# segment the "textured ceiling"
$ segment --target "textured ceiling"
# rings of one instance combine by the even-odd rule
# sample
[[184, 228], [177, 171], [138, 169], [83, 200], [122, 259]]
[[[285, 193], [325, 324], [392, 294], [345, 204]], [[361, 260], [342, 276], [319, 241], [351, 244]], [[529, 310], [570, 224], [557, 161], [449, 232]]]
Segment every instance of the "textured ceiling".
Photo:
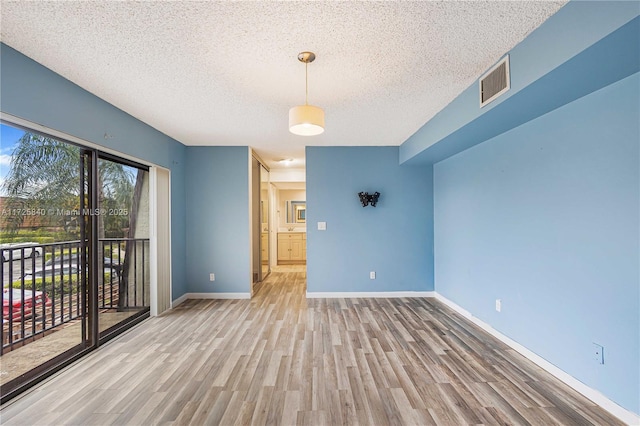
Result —
[[[295, 157], [294, 168], [304, 164], [304, 145], [399, 145], [442, 109], [496, 61], [567, 2], [518, 2], [335, 2], [91, 1], [1, 1], [1, 40], [82, 87], [186, 145], [251, 145], [272, 167], [280, 167], [272, 160]], [[317, 60], [309, 66], [309, 103], [322, 107], [326, 114], [326, 132], [318, 137], [299, 137], [287, 132], [288, 108], [304, 102], [304, 66], [296, 60], [298, 52], [309, 49], [317, 54]]]

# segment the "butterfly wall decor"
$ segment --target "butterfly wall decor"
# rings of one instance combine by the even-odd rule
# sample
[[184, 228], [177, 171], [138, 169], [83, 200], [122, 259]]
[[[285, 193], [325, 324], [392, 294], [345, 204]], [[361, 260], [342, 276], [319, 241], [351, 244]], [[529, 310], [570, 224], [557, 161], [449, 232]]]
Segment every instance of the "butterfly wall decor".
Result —
[[380, 195], [379, 191], [372, 194], [368, 194], [367, 192], [359, 192], [358, 195], [361, 203], [363, 207], [367, 207], [365, 206], [370, 205], [375, 208]]

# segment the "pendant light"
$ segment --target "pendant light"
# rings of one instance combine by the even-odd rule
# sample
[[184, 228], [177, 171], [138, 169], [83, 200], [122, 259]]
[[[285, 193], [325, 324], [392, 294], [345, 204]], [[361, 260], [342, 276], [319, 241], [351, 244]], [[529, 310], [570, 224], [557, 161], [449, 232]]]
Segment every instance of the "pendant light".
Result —
[[324, 112], [321, 108], [314, 106], [308, 104], [308, 64], [314, 61], [316, 56], [313, 52], [302, 52], [298, 54], [298, 61], [305, 63], [305, 104], [293, 107], [289, 110], [289, 129], [291, 133], [303, 136], [311, 136], [318, 135], [324, 132]]

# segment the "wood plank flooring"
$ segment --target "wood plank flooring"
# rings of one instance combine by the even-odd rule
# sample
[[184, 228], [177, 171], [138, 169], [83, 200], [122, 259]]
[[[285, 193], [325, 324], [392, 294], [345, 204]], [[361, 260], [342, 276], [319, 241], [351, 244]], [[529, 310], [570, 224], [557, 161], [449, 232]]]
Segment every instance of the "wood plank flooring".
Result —
[[252, 300], [189, 300], [170, 312], [146, 321], [30, 392], [4, 406], [0, 412], [1, 424], [100, 424], [285, 425], [452, 425], [475, 424], [500, 425], [621, 425], [620, 421], [433, 299], [306, 299], [304, 267], [279, 268], [260, 287]]

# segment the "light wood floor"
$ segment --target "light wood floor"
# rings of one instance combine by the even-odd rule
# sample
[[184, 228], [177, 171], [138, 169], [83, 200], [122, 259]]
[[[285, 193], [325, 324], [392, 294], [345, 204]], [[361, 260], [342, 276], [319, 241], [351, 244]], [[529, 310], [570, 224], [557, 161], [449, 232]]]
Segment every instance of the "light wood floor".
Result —
[[29, 393], [2, 408], [1, 424], [159, 424], [230, 425], [237, 424], [330, 425], [351, 424], [372, 425], [401, 424], [430, 425], [494, 424], [573, 425], [621, 425], [614, 417], [432, 299], [305, 299], [305, 273], [289, 268], [274, 272], [251, 300], [189, 300], [168, 314], [148, 320], [92, 354]]

